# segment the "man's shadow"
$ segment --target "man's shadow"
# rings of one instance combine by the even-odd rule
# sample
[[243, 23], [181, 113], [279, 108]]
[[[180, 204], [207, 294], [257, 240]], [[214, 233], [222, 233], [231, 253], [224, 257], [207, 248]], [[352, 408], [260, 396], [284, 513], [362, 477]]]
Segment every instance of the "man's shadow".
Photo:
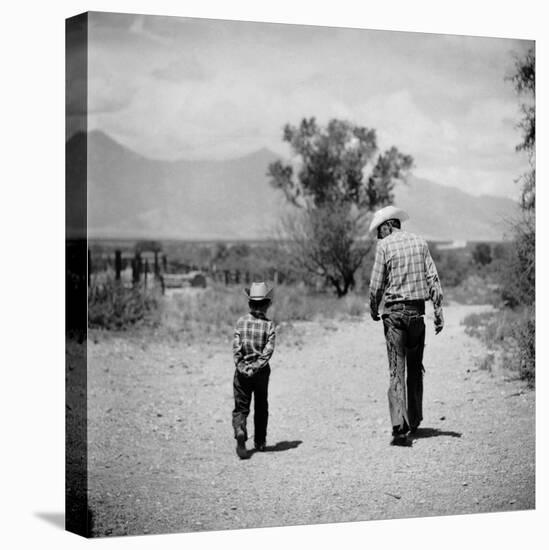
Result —
[[418, 428], [415, 433], [410, 433], [408, 437], [412, 440], [434, 437], [446, 436], [449, 437], [460, 438], [463, 433], [449, 430], [441, 430], [437, 428], [431, 428], [427, 427], [425, 428]]
[[[278, 452], [285, 451], [297, 448], [302, 442], [301, 440], [295, 440], [293, 441], [283, 441], [279, 442], [274, 445], [267, 445], [263, 452]], [[249, 456], [259, 451], [254, 448], [248, 451]]]

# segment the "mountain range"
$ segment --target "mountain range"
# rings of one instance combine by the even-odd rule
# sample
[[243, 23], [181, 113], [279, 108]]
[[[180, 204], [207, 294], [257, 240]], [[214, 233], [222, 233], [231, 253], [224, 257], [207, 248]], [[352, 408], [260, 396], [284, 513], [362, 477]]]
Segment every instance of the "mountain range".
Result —
[[[173, 161], [149, 159], [120, 144], [104, 133], [95, 131], [86, 134], [74, 134], [67, 143], [67, 158], [72, 159], [87, 136], [88, 234], [89, 238], [117, 238], [215, 240], [263, 239], [273, 237], [280, 216], [288, 207], [281, 192], [271, 187], [266, 176], [268, 164], [280, 157], [267, 149], [261, 149], [243, 157], [229, 160]], [[395, 205], [405, 209], [411, 217], [404, 227], [431, 240], [450, 241], [498, 241], [504, 239], [509, 220], [517, 216], [517, 204], [509, 199], [495, 196], [473, 196], [461, 190], [411, 176], [406, 184], [397, 184], [395, 191]], [[67, 177], [77, 178], [85, 163], [68, 164]]]

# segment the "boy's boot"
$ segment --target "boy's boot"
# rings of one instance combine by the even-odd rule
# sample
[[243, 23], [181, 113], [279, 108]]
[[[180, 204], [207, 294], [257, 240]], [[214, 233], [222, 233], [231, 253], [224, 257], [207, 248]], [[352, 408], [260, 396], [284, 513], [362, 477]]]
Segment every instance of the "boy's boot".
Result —
[[394, 426], [392, 432], [392, 438], [390, 444], [393, 446], [404, 446], [406, 447], [411, 446], [411, 442], [407, 436], [408, 427], [401, 428], [398, 426]]
[[247, 458], [248, 456], [246, 445], [246, 434], [242, 428], [238, 428], [236, 431], [236, 438], [237, 442], [236, 451], [237, 455], [242, 459]]

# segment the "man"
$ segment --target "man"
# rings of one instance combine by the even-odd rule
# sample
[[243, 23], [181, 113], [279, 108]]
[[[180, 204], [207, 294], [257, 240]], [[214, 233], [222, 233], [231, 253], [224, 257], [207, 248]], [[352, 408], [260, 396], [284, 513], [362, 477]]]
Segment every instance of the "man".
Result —
[[424, 314], [426, 300], [431, 299], [434, 307], [435, 334], [440, 333], [444, 324], [442, 308], [442, 291], [437, 272], [426, 242], [423, 238], [401, 230], [401, 222], [408, 219], [406, 212], [393, 206], [388, 206], [376, 212], [370, 226], [370, 232], [377, 231], [378, 243], [370, 283], [370, 313], [374, 321], [380, 321], [379, 310], [381, 300], [385, 298], [384, 311], [382, 317], [389, 361], [390, 381], [388, 393], [389, 407], [392, 426], [392, 445], [410, 446], [407, 435], [408, 431], [414, 434], [422, 420], [423, 376], [424, 369], [422, 364], [425, 334]]

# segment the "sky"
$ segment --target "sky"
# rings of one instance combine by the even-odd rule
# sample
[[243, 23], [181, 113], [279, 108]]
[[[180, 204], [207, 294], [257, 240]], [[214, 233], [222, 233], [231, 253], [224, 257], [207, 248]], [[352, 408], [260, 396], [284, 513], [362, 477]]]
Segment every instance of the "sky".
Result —
[[[506, 77], [512, 73], [515, 57], [523, 54], [534, 42], [521, 40], [230, 21], [208, 19], [93, 13], [89, 17], [88, 52], [88, 130], [98, 129], [146, 157], [164, 159], [224, 159], [242, 156], [264, 147], [289, 158], [290, 150], [281, 137], [285, 123], [297, 125], [305, 117], [315, 117], [322, 125], [336, 117], [376, 130], [380, 152], [394, 145], [414, 158], [414, 175], [478, 195], [487, 194], [517, 198], [520, 190], [516, 180], [528, 167], [526, 155], [515, 152], [521, 137], [517, 124], [520, 119], [520, 100]], [[78, 112], [69, 128], [77, 128]]]

